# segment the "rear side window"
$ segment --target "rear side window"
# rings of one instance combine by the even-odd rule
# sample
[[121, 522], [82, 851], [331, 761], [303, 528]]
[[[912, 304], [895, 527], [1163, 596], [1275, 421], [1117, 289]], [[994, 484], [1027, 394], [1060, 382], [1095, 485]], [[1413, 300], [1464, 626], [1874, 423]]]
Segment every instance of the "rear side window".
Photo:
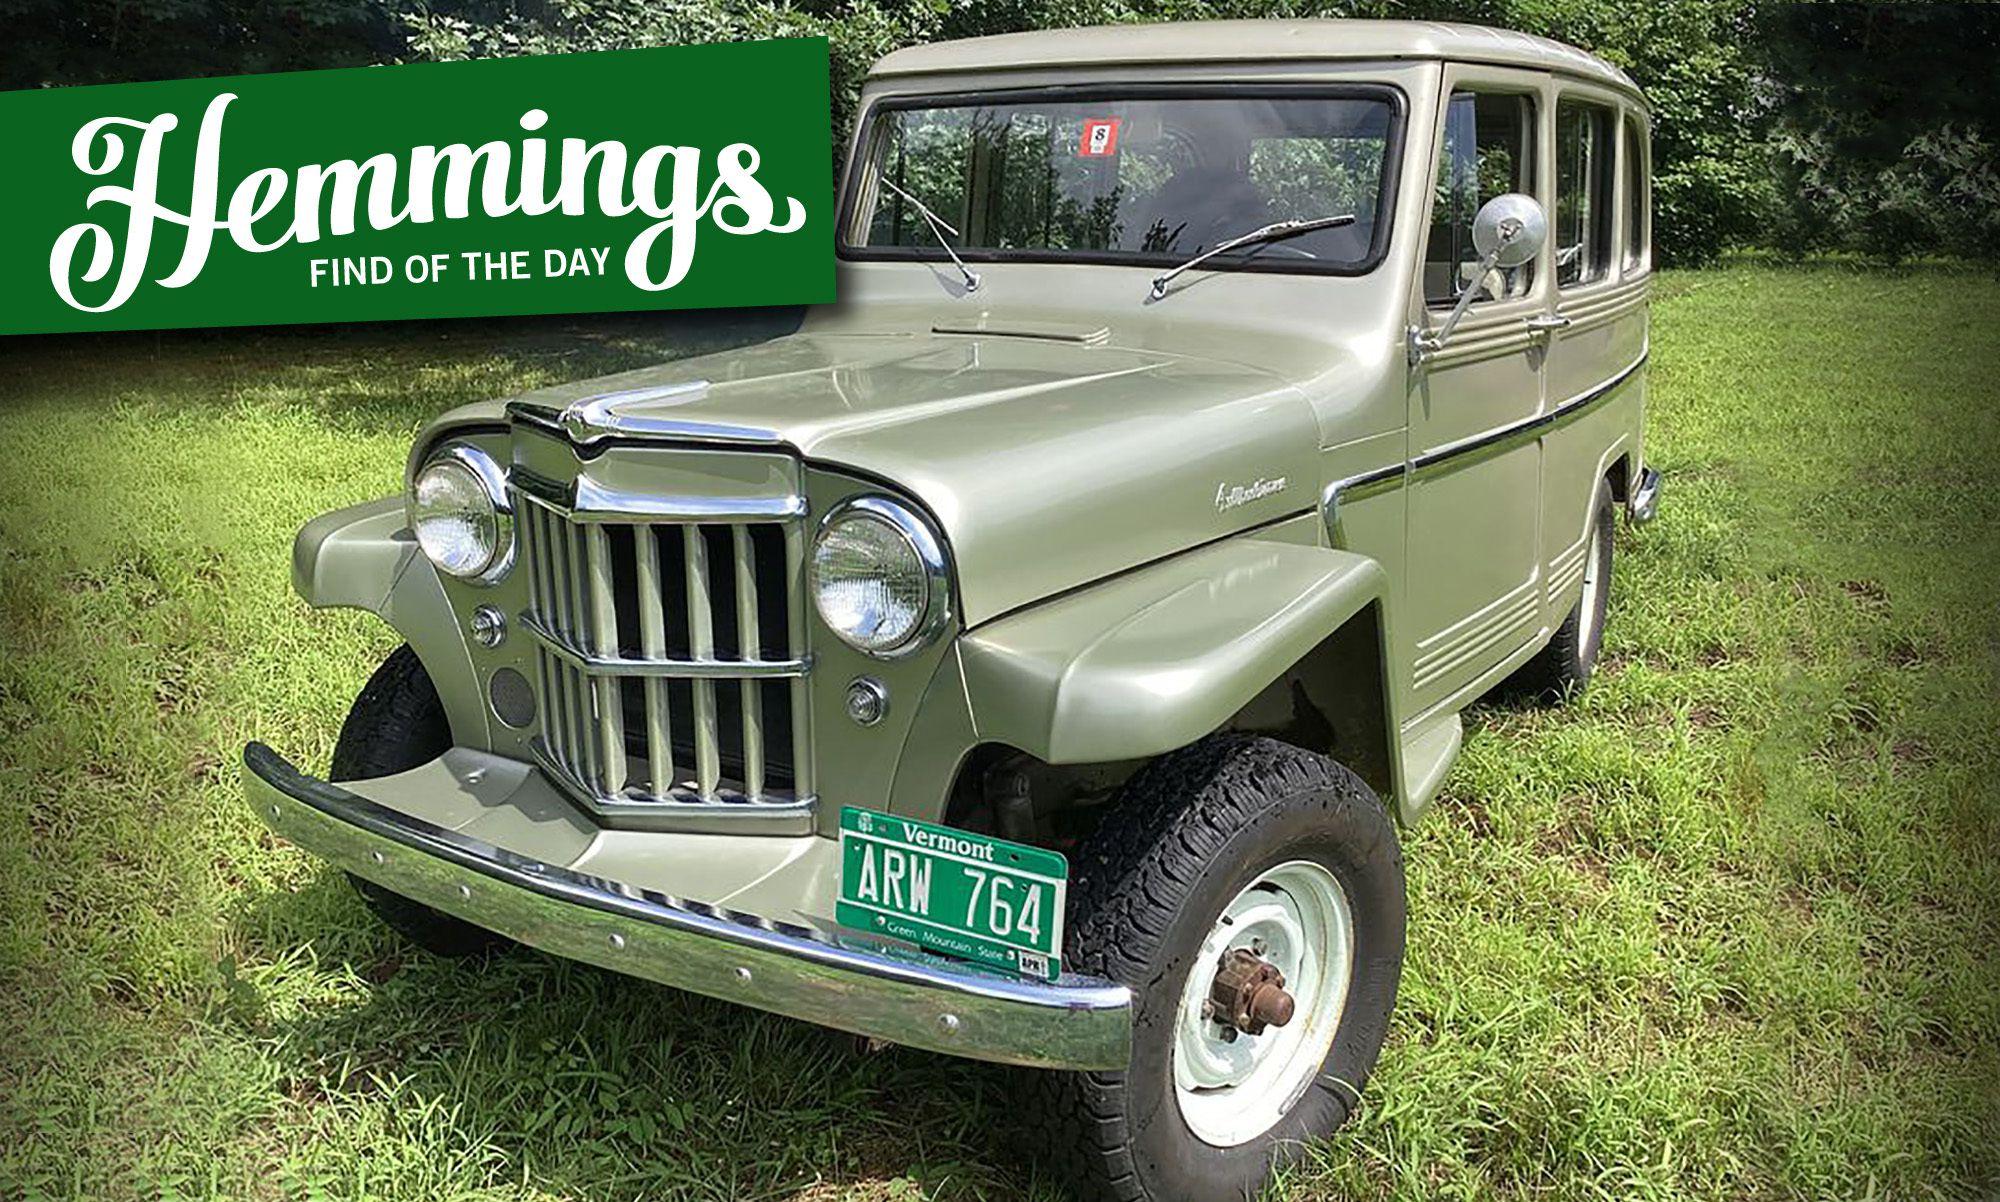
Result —
[[1450, 306], [1466, 288], [1476, 289], [1479, 301], [1523, 296], [1532, 286], [1533, 263], [1475, 278], [1479, 258], [1471, 237], [1473, 218], [1484, 201], [1508, 192], [1533, 193], [1535, 110], [1533, 98], [1524, 95], [1465, 91], [1453, 93], [1448, 104], [1424, 267], [1425, 301], [1432, 306]]
[[1563, 99], [1556, 108], [1556, 208], [1553, 220], [1558, 286], [1590, 283], [1607, 277], [1612, 261], [1613, 114], [1606, 106]]
[[1626, 207], [1624, 268], [1629, 271], [1645, 271], [1649, 265], [1650, 207], [1646, 136], [1643, 126], [1635, 119], [1628, 118], [1624, 123], [1625, 203]]

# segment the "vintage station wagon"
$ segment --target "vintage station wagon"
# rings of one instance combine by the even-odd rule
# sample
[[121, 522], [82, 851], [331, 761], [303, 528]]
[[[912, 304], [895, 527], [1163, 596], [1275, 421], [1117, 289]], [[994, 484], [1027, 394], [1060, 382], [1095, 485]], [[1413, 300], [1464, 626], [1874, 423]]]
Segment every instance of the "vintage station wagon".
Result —
[[1202, 1200], [1249, 1194], [1300, 1140], [1333, 1132], [1359, 1104], [1397, 993], [1406, 921], [1398, 829], [1423, 815], [1460, 748], [1462, 707], [1496, 689], [1556, 701], [1588, 680], [1603, 633], [1617, 513], [1649, 519], [1659, 490], [1643, 449], [1649, 265], [1647, 104], [1624, 73], [1567, 45], [1490, 29], [1426, 24], [1302, 21], [1133, 26], [990, 38], [896, 52], [868, 77], [840, 202], [841, 301], [762, 345], [457, 408], [421, 434], [400, 495], [317, 518], [296, 539], [293, 579], [309, 604], [373, 610], [406, 640], [362, 691], [322, 781], [255, 743], [246, 752], [249, 799], [277, 832], [343, 868], [386, 920], [428, 948], [467, 951], [500, 936], [661, 983], [918, 1048], [1050, 1070], [1023, 1075], [1052, 1162], [1104, 1197]]

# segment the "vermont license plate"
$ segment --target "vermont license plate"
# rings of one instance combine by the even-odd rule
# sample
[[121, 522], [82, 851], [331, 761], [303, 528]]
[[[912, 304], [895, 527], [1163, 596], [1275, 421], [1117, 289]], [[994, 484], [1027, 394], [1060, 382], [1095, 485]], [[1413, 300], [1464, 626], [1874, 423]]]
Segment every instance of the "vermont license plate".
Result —
[[843, 925], [908, 941], [935, 951], [1052, 981], [1058, 976], [1068, 865], [1061, 853], [854, 807], [843, 807], [840, 823], [841, 877], [835, 918]]

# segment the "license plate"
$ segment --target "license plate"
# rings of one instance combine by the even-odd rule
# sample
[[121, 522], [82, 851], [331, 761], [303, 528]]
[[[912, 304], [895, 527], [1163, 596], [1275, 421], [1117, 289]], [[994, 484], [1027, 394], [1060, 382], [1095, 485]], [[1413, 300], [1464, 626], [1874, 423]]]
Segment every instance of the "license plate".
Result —
[[842, 925], [904, 940], [941, 953], [1052, 981], [1058, 976], [1068, 865], [1061, 853], [854, 807], [843, 807], [840, 823], [841, 879], [835, 917]]

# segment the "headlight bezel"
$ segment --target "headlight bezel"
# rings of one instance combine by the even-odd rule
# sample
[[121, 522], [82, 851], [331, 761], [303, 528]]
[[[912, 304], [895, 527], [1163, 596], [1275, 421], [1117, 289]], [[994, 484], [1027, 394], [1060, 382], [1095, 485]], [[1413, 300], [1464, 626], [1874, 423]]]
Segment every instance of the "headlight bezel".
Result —
[[478, 484], [493, 512], [494, 549], [488, 560], [475, 572], [459, 572], [437, 561], [418, 538], [419, 548], [437, 571], [448, 578], [483, 587], [495, 585], [507, 576], [515, 562], [517, 545], [514, 508], [506, 471], [493, 456], [470, 441], [453, 439], [435, 447], [412, 476], [406, 504], [408, 520], [412, 536], [418, 537], [417, 490], [424, 475], [439, 466], [449, 464], [470, 474]]
[[[950, 565], [941, 541], [927, 519], [902, 502], [881, 494], [866, 494], [848, 498], [829, 511], [817, 525], [808, 553], [808, 586], [815, 614], [820, 624], [846, 647], [872, 659], [888, 661], [906, 658], [929, 646], [946, 625], [952, 613]], [[872, 521], [888, 526], [913, 551], [926, 585], [924, 610], [907, 634], [890, 646], [879, 648], [858, 644], [830, 620], [821, 604], [820, 548], [831, 529], [848, 520]]]

